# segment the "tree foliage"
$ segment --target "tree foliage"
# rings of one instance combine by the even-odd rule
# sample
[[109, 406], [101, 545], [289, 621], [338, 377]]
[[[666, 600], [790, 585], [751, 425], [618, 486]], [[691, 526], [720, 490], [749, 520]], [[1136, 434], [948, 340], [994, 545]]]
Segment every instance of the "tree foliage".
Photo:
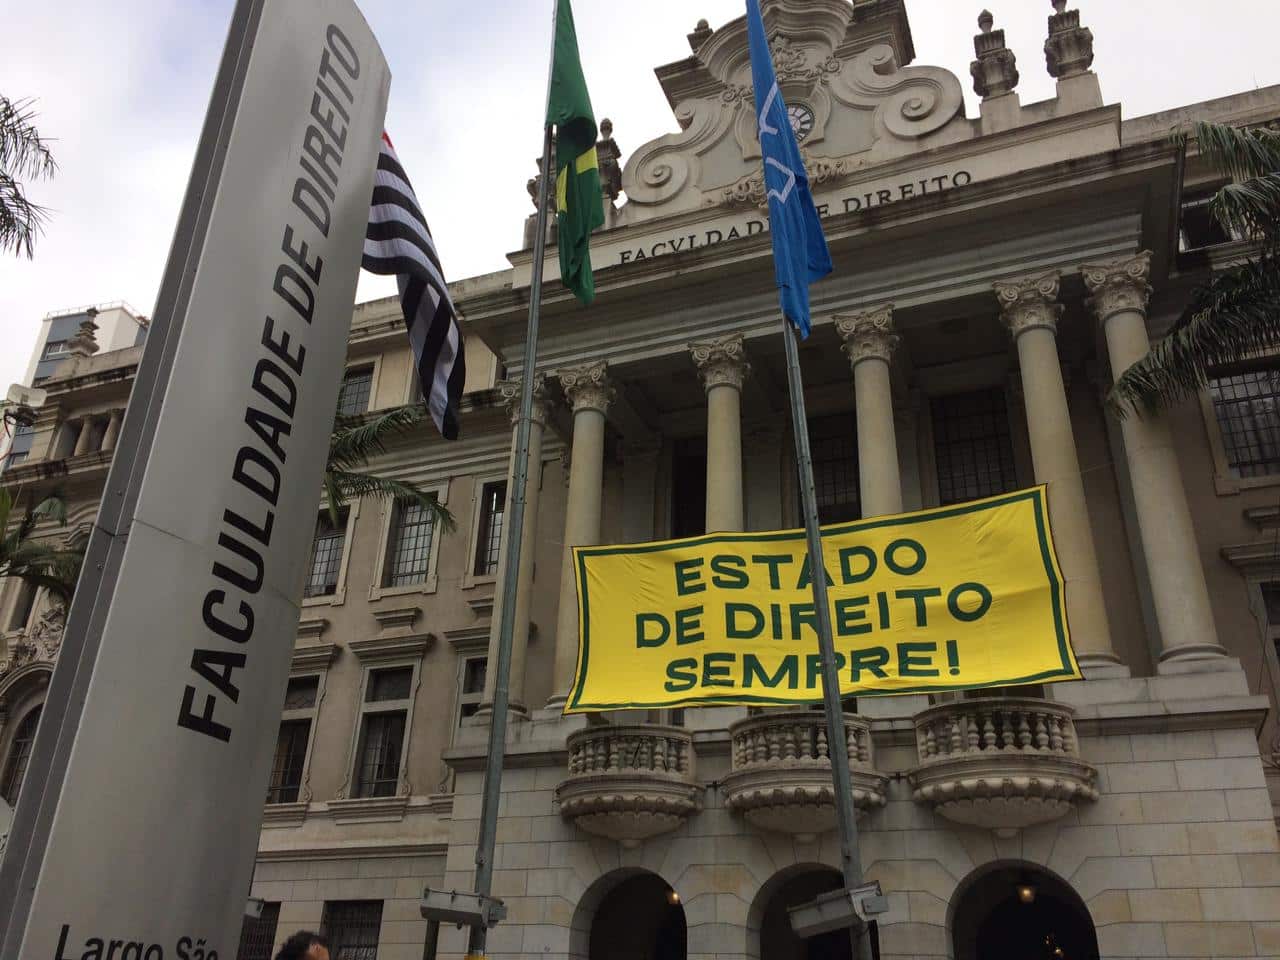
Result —
[[35, 114], [30, 100], [12, 100], [0, 94], [0, 251], [33, 257], [35, 238], [42, 232], [48, 217], [48, 210], [28, 198], [26, 184], [31, 181], [51, 178], [56, 173], [57, 167], [47, 140], [42, 138], [35, 124]]
[[15, 578], [37, 587], [45, 588], [67, 605], [75, 587], [83, 557], [81, 551], [55, 546], [44, 540], [32, 539], [37, 525], [45, 519], [64, 526], [66, 522], [66, 503], [59, 494], [52, 494], [29, 506], [20, 515], [18, 505], [22, 492], [0, 487], [0, 578]]

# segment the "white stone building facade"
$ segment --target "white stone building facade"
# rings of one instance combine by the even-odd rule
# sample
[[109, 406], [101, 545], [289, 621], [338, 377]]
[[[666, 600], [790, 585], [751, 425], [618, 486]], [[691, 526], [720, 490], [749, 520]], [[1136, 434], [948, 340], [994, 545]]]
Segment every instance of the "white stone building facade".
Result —
[[[971, 71], [981, 112], [966, 117], [959, 79], [950, 70], [917, 65], [903, 0], [765, 0], [765, 22], [837, 269], [813, 290], [814, 332], [801, 351], [823, 520], [879, 516], [1045, 483], [1083, 682], [959, 695], [862, 698], [847, 705], [846, 731], [867, 876], [879, 880], [891, 904], [874, 929], [878, 957], [1213, 957], [1280, 957], [1280, 745], [1274, 713], [1280, 693], [1280, 568], [1273, 545], [1280, 526], [1280, 355], [1217, 374], [1205, 395], [1158, 418], [1116, 418], [1103, 403], [1107, 386], [1181, 313], [1193, 285], [1249, 247], [1210, 229], [1203, 202], [1220, 181], [1168, 132], [1195, 119], [1252, 125], [1280, 118], [1280, 87], [1131, 119], [1103, 100], [1084, 13], [1053, 4], [1044, 45], [1057, 96], [1022, 105], [1013, 52], [984, 16]], [[790, 934], [785, 909], [839, 883], [822, 713], [718, 708], [562, 717], [578, 636], [566, 547], [799, 524], [781, 342], [742, 20], [689, 33], [691, 56], [657, 69], [679, 127], [626, 156], [602, 128], [606, 226], [592, 239], [598, 301], [584, 313], [548, 269], [516, 638], [494, 888], [510, 912], [489, 938], [494, 958], [811, 958], [848, 956], [839, 936], [805, 944]], [[298, 927], [325, 928], [338, 957], [401, 960], [423, 956], [422, 887], [471, 887], [488, 723], [503, 515], [532, 260], [529, 225], [509, 270], [453, 284], [466, 321], [469, 376], [459, 443], [445, 444], [425, 429], [396, 442], [375, 468], [433, 491], [458, 520], [449, 533], [388, 502], [354, 502], [335, 530], [320, 516], [252, 892], [265, 911], [247, 926], [240, 956], [258, 959]], [[30, 460], [10, 469], [3, 482], [62, 488], [72, 501], [68, 538], [92, 519], [111, 452], [108, 427], [126, 402], [139, 348], [72, 357], [47, 381]], [[58, 620], [44, 599], [5, 585], [0, 595], [5, 660], [0, 668], [0, 787], [8, 796], [53, 657]], [[359, 414], [414, 401], [417, 387], [395, 300], [356, 308], [341, 408]], [[463, 932], [443, 930], [438, 955], [461, 957]]]

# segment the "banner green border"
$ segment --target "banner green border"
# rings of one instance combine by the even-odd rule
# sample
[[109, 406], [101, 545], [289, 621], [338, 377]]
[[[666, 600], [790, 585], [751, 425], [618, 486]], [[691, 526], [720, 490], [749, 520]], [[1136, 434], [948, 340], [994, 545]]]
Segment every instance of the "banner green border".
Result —
[[[1037, 536], [1049, 584], [1061, 666], [1032, 675], [982, 683], [938, 683], [889, 691], [854, 691], [855, 696], [890, 696], [1037, 683], [1054, 678], [1066, 680], [1080, 679], [1071, 644], [1064, 600], [1064, 584], [1052, 544], [1052, 535], [1047, 520], [1047, 489], [1041, 486], [958, 505], [821, 527], [823, 537], [876, 528], [915, 525], [1029, 501], [1033, 504]], [[701, 545], [728, 542], [768, 542], [803, 539], [803, 530], [762, 533], [717, 533], [692, 538], [623, 545], [572, 547], [579, 608], [579, 650], [573, 687], [563, 712], [591, 712], [619, 709], [644, 709], [736, 705], [794, 705], [805, 701], [756, 695], [703, 696], [653, 702], [583, 703], [581, 699], [590, 655], [589, 601], [585, 565], [586, 557], [658, 552], [676, 545]]]

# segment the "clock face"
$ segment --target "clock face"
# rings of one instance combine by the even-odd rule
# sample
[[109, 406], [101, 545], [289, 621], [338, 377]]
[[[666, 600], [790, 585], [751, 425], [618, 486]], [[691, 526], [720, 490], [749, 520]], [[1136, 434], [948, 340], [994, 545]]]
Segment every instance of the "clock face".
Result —
[[813, 129], [815, 118], [811, 109], [801, 104], [788, 105], [788, 114], [792, 129], [798, 141], [803, 141]]

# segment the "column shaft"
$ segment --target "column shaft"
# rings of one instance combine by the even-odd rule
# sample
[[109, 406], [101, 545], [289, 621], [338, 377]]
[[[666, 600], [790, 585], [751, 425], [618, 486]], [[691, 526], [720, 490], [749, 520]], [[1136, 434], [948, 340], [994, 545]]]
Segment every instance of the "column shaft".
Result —
[[1056, 327], [1063, 307], [1057, 302], [1060, 278], [1056, 272], [1041, 277], [994, 285], [1006, 323], [1014, 336], [1018, 352], [1022, 390], [1036, 482], [1047, 484], [1049, 517], [1061, 570], [1065, 581], [1065, 598], [1072, 639], [1079, 663], [1087, 676], [1114, 676], [1128, 673], [1114, 653], [1064, 381], [1056, 343]]
[[567, 698], [576, 665], [578, 646], [578, 618], [571, 547], [600, 543], [605, 425], [605, 413], [613, 392], [607, 381], [606, 365], [601, 362], [560, 372], [560, 379], [574, 411], [569, 485], [565, 516], [560, 592], [556, 637], [553, 694], [547, 706], [562, 706]]
[[[1171, 661], [1225, 660], [1225, 651], [1219, 646], [1208, 592], [1179, 465], [1167, 419], [1162, 416], [1143, 416], [1130, 411], [1120, 425], [1131, 478], [1132, 491], [1162, 643], [1161, 669]], [[1147, 283], [1151, 254], [1145, 253], [1119, 262], [1082, 268], [1095, 311], [1103, 324], [1113, 375], [1117, 376], [1148, 354], [1150, 346], [1144, 317], [1151, 287]]]
[[93, 419], [86, 417], [80, 421], [80, 427], [73, 452], [73, 456], [79, 456], [89, 452], [94, 425]]
[[108, 451], [113, 450], [117, 442], [122, 422], [123, 411], [117, 410], [113, 410], [110, 414], [108, 424], [104, 434], [102, 445], [102, 451]]
[[849, 356], [854, 378], [859, 474], [859, 497], [863, 518], [902, 513], [903, 507], [889, 362], [899, 339], [893, 332], [891, 304], [869, 312], [834, 318], [838, 332], [845, 341], [843, 349]]
[[732, 335], [716, 340], [691, 344], [690, 349], [704, 384], [707, 396], [707, 459], [705, 532], [742, 531], [744, 524], [741, 425], [741, 388], [749, 366], [746, 361], [742, 335]]

